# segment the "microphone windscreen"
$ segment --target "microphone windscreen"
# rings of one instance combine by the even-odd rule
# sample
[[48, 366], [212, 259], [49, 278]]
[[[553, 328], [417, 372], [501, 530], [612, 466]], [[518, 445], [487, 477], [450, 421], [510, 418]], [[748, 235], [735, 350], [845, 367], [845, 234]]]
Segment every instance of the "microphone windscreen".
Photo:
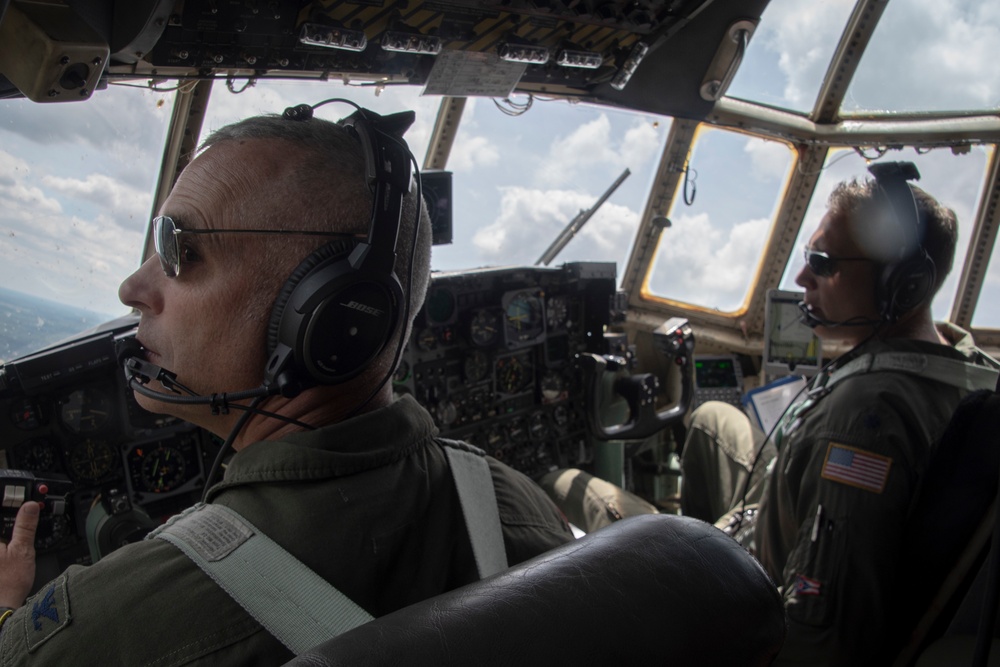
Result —
[[119, 366], [123, 364], [131, 357], [141, 357], [142, 347], [134, 337], [118, 340], [116, 355]]

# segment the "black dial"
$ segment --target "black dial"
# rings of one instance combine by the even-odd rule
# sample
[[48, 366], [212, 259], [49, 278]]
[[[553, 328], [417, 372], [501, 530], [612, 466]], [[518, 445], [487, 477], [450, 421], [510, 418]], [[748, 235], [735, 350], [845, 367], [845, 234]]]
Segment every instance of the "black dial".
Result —
[[500, 319], [498, 314], [493, 310], [483, 309], [476, 312], [471, 321], [470, 326], [470, 338], [474, 344], [482, 347], [486, 347], [494, 344], [497, 340], [500, 329]]
[[176, 448], [160, 445], [150, 450], [145, 451], [141, 465], [141, 479], [145, 490], [155, 493], [161, 493], [173, 490], [182, 484], [187, 480], [187, 474], [185, 457]]
[[20, 445], [17, 450], [17, 460], [19, 466], [33, 472], [58, 471], [60, 467], [58, 463], [59, 459], [56, 447], [50, 441], [43, 439], [36, 439]]
[[471, 354], [464, 360], [464, 371], [466, 379], [469, 383], [477, 382], [485, 378], [489, 371], [489, 361], [485, 353], [480, 350], [473, 350]]
[[110, 419], [112, 408], [111, 400], [104, 392], [96, 388], [91, 387], [76, 390], [66, 396], [60, 401], [59, 418], [63, 425], [73, 433], [82, 434], [95, 432], [102, 428]]
[[79, 443], [72, 451], [69, 456], [69, 464], [70, 472], [78, 481], [93, 482], [100, 481], [112, 471], [115, 460], [115, 454], [110, 444], [102, 440], [88, 438]]
[[496, 360], [496, 367], [497, 389], [502, 393], [510, 395], [523, 392], [531, 381], [531, 369], [524, 359], [516, 356], [512, 356]]

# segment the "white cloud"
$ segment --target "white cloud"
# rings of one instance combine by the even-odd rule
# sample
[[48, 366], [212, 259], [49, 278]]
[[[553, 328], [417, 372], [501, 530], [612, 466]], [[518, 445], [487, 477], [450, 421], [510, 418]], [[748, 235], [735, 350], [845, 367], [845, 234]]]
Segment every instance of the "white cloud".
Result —
[[149, 212], [150, 200], [149, 194], [123, 184], [119, 180], [104, 174], [92, 173], [83, 179], [67, 178], [52, 176], [42, 176], [41, 183], [59, 195], [91, 202], [100, 206], [102, 210], [115, 216], [110, 220], [128, 225], [127, 221], [132, 221], [133, 228], [137, 221], [144, 220]]
[[681, 216], [673, 220], [673, 225], [664, 231], [651, 284], [653, 291], [661, 295], [685, 300], [726, 310], [733, 310], [741, 304], [760, 258], [760, 252], [770, 226], [770, 220], [761, 218], [735, 224], [727, 239], [721, 230], [712, 225], [708, 215], [704, 213], [692, 216]]
[[572, 183], [580, 172], [596, 165], [618, 169], [626, 167], [636, 168], [649, 160], [660, 145], [659, 129], [646, 117], [636, 117], [620, 139], [614, 136], [612, 124], [607, 114], [601, 112], [595, 119], [579, 126], [568, 135], [558, 136], [553, 140], [548, 152], [535, 174], [536, 180], [542, 184], [556, 186]]
[[469, 171], [478, 166], [489, 166], [498, 163], [500, 158], [498, 146], [487, 137], [482, 135], [474, 135], [472, 136], [463, 136], [462, 141], [454, 144], [450, 153], [447, 165], [449, 170], [458, 171]]
[[[502, 188], [501, 214], [495, 221], [477, 231], [472, 240], [478, 258], [484, 263], [520, 263], [533, 264], [582, 209], [589, 208], [594, 202], [591, 194], [565, 190], [541, 190], [518, 187]], [[606, 203], [592, 217], [578, 234], [557, 257], [556, 263], [574, 260], [616, 261], [621, 265], [638, 224], [639, 214], [622, 205]]]
[[750, 173], [756, 180], [781, 182], [787, 173], [790, 160], [789, 149], [787, 145], [776, 141], [766, 141], [750, 138], [744, 145], [744, 152], [750, 156], [752, 165]]

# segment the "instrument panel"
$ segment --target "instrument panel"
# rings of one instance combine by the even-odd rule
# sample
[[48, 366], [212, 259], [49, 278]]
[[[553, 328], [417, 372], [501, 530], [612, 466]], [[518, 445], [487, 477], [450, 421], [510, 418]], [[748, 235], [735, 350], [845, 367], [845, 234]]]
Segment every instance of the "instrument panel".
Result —
[[[605, 335], [617, 294], [614, 263], [571, 263], [558, 268], [523, 267], [434, 275], [424, 308], [415, 319], [413, 333], [393, 382], [396, 394], [411, 394], [430, 411], [443, 437], [466, 440], [532, 477], [583, 461], [588, 457], [584, 391], [575, 355], [582, 352], [605, 354], [609, 339]], [[87, 541], [87, 517], [99, 497], [106, 508], [141, 508], [156, 524], [200, 499], [207, 471], [221, 446], [218, 438], [183, 421], [143, 411], [134, 400], [116, 356], [116, 339], [130, 335], [139, 319], [129, 315], [66, 343], [10, 362], [0, 368], [0, 468], [27, 471], [40, 478], [68, 480], [73, 487], [62, 514], [43, 513], [36, 544], [39, 554], [39, 577], [52, 577], [70, 564], [91, 562]]]
[[200, 429], [170, 417], [145, 413], [134, 400], [114, 355], [115, 336], [136, 326], [137, 318], [129, 317], [108, 324], [104, 330], [14, 361], [4, 366], [0, 375], [0, 468], [24, 470], [44, 478], [70, 480], [73, 488], [63, 514], [42, 513], [36, 546], [41, 554], [58, 552], [59, 566], [90, 561], [86, 539], [86, 517], [99, 494], [122, 493], [156, 520], [165, 518], [198, 500], [208, 462], [218, 449], [216, 439]]
[[570, 263], [558, 268], [534, 267], [495, 269], [434, 275], [425, 305], [415, 320], [413, 337], [394, 380], [395, 392], [412, 394], [431, 413], [443, 437], [467, 441], [530, 476], [539, 476], [555, 468], [575, 464], [587, 458], [587, 428], [584, 416], [584, 389], [575, 355], [582, 352], [602, 354], [608, 351], [604, 333], [612, 318], [612, 303], [616, 292], [614, 263]]

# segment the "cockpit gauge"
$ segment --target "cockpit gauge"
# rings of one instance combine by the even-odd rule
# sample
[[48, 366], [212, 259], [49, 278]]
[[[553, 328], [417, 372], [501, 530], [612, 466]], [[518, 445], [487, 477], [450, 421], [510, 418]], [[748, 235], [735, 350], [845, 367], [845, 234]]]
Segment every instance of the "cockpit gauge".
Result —
[[496, 311], [489, 309], [480, 309], [474, 314], [470, 323], [470, 338], [475, 345], [482, 347], [487, 347], [493, 345], [497, 341], [501, 328], [500, 317]]
[[425, 328], [419, 332], [417, 339], [417, 344], [420, 349], [427, 351], [433, 351], [437, 346], [438, 340], [437, 335], [432, 328]]
[[141, 478], [143, 482], [144, 489], [156, 493], [161, 493], [173, 490], [187, 479], [185, 458], [176, 448], [161, 445], [146, 453], [141, 464]]
[[88, 387], [75, 390], [59, 400], [59, 420], [70, 432], [78, 434], [86, 434], [98, 431], [109, 422], [112, 411], [112, 402], [105, 392], [95, 387]]
[[532, 371], [529, 360], [518, 355], [497, 359], [495, 365], [497, 390], [503, 394], [512, 395], [521, 393], [530, 385], [532, 378]]
[[456, 300], [455, 295], [450, 289], [444, 288], [433, 288], [428, 295], [425, 306], [425, 311], [430, 323], [439, 325], [451, 323], [456, 313]]
[[541, 290], [524, 290], [505, 294], [502, 299], [504, 314], [504, 325], [505, 337], [508, 347], [521, 347], [538, 342], [544, 335], [545, 329], [544, 310]]
[[69, 472], [77, 481], [95, 483], [100, 481], [106, 477], [112, 472], [116, 458], [115, 451], [109, 443], [103, 440], [91, 438], [87, 438], [78, 443], [70, 452], [68, 458]]
[[482, 350], [474, 350], [464, 359], [464, 372], [466, 381], [470, 383], [478, 382], [486, 377], [489, 371], [489, 360], [486, 355]]
[[32, 399], [23, 399], [12, 404], [10, 412], [10, 418], [12, 423], [18, 428], [26, 431], [35, 429], [42, 425], [43, 421], [42, 412], [38, 404]]
[[33, 472], [51, 472], [60, 470], [59, 458], [56, 446], [46, 439], [34, 439], [20, 445], [16, 451], [18, 466]]
[[132, 446], [126, 455], [129, 478], [134, 491], [141, 493], [162, 494], [176, 491], [200, 474], [200, 468], [198, 464], [198, 446], [196, 438], [189, 434], [163, 441], [142, 443]]

